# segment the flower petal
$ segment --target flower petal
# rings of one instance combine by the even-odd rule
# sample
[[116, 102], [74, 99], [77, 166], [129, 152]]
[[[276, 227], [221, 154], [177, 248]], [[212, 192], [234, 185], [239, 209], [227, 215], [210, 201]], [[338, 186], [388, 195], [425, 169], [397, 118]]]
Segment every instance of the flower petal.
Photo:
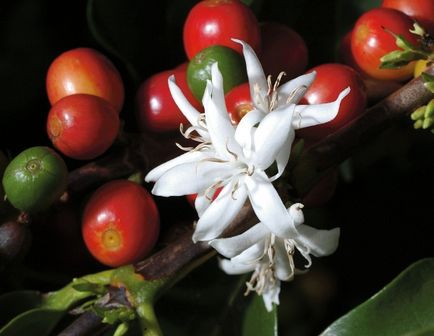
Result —
[[249, 82], [251, 97], [253, 102], [256, 108], [264, 111], [268, 111], [268, 106], [263, 99], [267, 96], [268, 88], [268, 84], [261, 64], [255, 53], [251, 47], [246, 43], [240, 40], [236, 39], [231, 40], [238, 43], [243, 46], [243, 54], [245, 59], [246, 67]]
[[278, 170], [277, 174], [273, 176], [270, 178], [270, 182], [272, 182], [278, 179], [283, 173], [289, 160], [289, 159], [291, 152], [292, 144], [294, 140], [295, 136], [295, 134], [294, 130], [290, 129], [288, 136], [284, 144], [281, 149], [277, 155], [276, 160], [275, 159], [277, 166]]
[[276, 159], [283, 146], [286, 142], [290, 134], [291, 128], [291, 122], [295, 106], [296, 105], [290, 105], [284, 108], [275, 110], [267, 114], [260, 123], [254, 135], [254, 148], [255, 152], [253, 162], [259, 167], [264, 170], [270, 166]]
[[300, 203], [296, 203], [292, 205], [287, 209], [289, 214], [293, 220], [295, 226], [298, 226], [304, 223], [304, 215], [302, 210], [304, 207], [304, 205]]
[[258, 223], [246, 231], [241, 234], [228, 238], [215, 239], [210, 242], [210, 245], [215, 249], [222, 255], [228, 258], [232, 258], [239, 254], [243, 251], [247, 249], [251, 246], [255, 244], [259, 241], [265, 239], [265, 236], [270, 234], [270, 233], [267, 227], [261, 223]]
[[[174, 75], [171, 75], [168, 79], [168, 84], [172, 97], [176, 104], [192, 126], [198, 126], [198, 121], [200, 117], [200, 112], [195, 109], [190, 103], [184, 95], [181, 89], [176, 84]], [[201, 130], [197, 130], [200, 135], [203, 136], [205, 132]]]
[[235, 139], [242, 148], [243, 146], [244, 154], [249, 155], [251, 150], [253, 150], [252, 146], [253, 138], [254, 130], [255, 132], [254, 126], [258, 123], [263, 119], [265, 115], [260, 110], [254, 109], [246, 114], [240, 121], [236, 129], [235, 134]]
[[[217, 106], [225, 106], [224, 92], [223, 83], [223, 78], [221, 73], [218, 67], [218, 63], [216, 62], [211, 65], [211, 70], [212, 92], [212, 97], [215, 102]], [[230, 118], [228, 114], [229, 113], [226, 113], [227, 119], [231, 125], [231, 123]]]
[[297, 236], [297, 231], [294, 225], [293, 221], [274, 187], [263, 172], [256, 172], [251, 176], [246, 176], [244, 180], [248, 190], [248, 194], [254, 211], [259, 220], [269, 228], [271, 232], [282, 238]]
[[260, 241], [253, 245], [248, 248], [236, 256], [230, 259], [235, 263], [250, 264], [255, 264], [255, 265], [259, 262], [261, 262], [261, 260], [265, 253], [265, 240], [260, 240]]
[[230, 163], [224, 162], [224, 163], [208, 161], [203, 161], [201, 162], [191, 162], [178, 165], [170, 169], [157, 180], [152, 191], [153, 194], [160, 196], [177, 196], [201, 193], [208, 188], [219, 181], [223, 181], [233, 173], [233, 167]]
[[214, 239], [220, 235], [237, 215], [239, 211], [245, 203], [247, 196], [247, 192], [243, 185], [239, 186], [237, 190], [233, 192], [234, 184], [233, 182], [226, 185], [215, 200], [210, 205], [201, 216], [198, 221], [192, 238], [194, 242], [201, 241], [208, 241]]
[[209, 206], [211, 204], [212, 200], [203, 193], [204, 194], [198, 194], [195, 200], [195, 208], [197, 212], [199, 217], [203, 216], [202, 215]]
[[338, 246], [340, 233], [340, 228], [335, 228], [331, 230], [320, 230], [304, 224], [297, 226], [299, 234], [294, 240], [296, 241], [297, 245], [301, 244], [308, 248], [309, 252], [316, 257], [326, 256], [334, 253]]
[[273, 284], [268, 284], [262, 294], [262, 297], [266, 308], [268, 312], [271, 312], [273, 308], [273, 303], [277, 305], [279, 305], [280, 284], [280, 280], [276, 280]]
[[295, 268], [294, 262], [292, 256], [288, 254], [281, 239], [278, 239], [274, 246], [275, 248], [275, 274], [277, 278], [283, 281], [287, 281], [291, 280], [294, 276]]
[[156, 167], [149, 172], [145, 177], [145, 182], [154, 182], [160, 178], [164, 174], [169, 170], [174, 167], [181, 164], [193, 162], [197, 162], [211, 156], [213, 151], [191, 151], [193, 152], [188, 152], [176, 157], [175, 158], [164, 163]]
[[292, 121], [293, 129], [298, 129], [316, 125], [328, 122], [334, 119], [338, 113], [340, 104], [342, 100], [350, 92], [350, 88], [348, 87], [340, 93], [336, 101], [329, 103], [313, 105], [296, 105], [295, 112]]
[[255, 264], [248, 265], [244, 264], [236, 263], [226, 259], [220, 259], [219, 261], [219, 265], [220, 267], [225, 273], [230, 274], [242, 274], [250, 272], [254, 270], [256, 266]]
[[305, 74], [295, 78], [284, 84], [277, 89], [278, 95], [278, 106], [289, 104], [297, 104], [303, 96], [306, 91], [312, 84], [315, 79], [316, 75], [316, 71], [314, 71], [307, 74]]
[[234, 138], [235, 130], [230, 120], [224, 101], [224, 97], [219, 97], [220, 94], [218, 90], [214, 90], [211, 82], [208, 82], [204, 94], [203, 100], [205, 111], [205, 117], [210, 139], [216, 151], [220, 156], [221, 158], [228, 159], [233, 159], [232, 155], [229, 151], [240, 154], [241, 150], [240, 146], [236, 142]]

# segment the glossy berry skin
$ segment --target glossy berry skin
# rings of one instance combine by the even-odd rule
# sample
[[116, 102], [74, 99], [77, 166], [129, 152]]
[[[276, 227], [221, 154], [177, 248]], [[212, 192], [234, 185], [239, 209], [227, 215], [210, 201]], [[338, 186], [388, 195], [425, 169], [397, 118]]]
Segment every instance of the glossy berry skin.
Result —
[[366, 104], [366, 93], [364, 84], [359, 74], [350, 67], [342, 64], [334, 63], [320, 65], [309, 70], [308, 72], [316, 71], [317, 75], [313, 83], [306, 93], [300, 104], [320, 104], [335, 101], [338, 96], [345, 88], [350, 87], [350, 92], [341, 102], [338, 114], [335, 118], [327, 123], [298, 130], [298, 135], [306, 139], [319, 140], [334, 132], [345, 125], [352, 120], [359, 116], [364, 111]]
[[197, 3], [190, 11], [184, 25], [183, 36], [184, 46], [188, 59], [192, 59], [197, 53], [206, 48], [213, 45], [220, 45], [230, 47], [242, 54], [242, 46], [232, 41], [231, 37], [242, 40], [249, 44], [257, 53], [260, 49], [260, 34], [259, 25], [254, 14], [249, 7], [238, 0], [205, 0]]
[[38, 146], [26, 149], [15, 157], [6, 168], [2, 180], [5, 193], [10, 203], [19, 210], [34, 213], [45, 210], [60, 197], [66, 189], [68, 171], [63, 159], [52, 149], [48, 147]]
[[243, 84], [236, 86], [225, 95], [225, 100], [228, 113], [230, 117], [231, 121], [234, 125], [238, 124], [242, 117], [250, 111], [254, 109], [254, 107], [251, 99], [249, 83], [243, 83]]
[[46, 87], [49, 100], [52, 105], [65, 96], [82, 93], [98, 96], [108, 101], [115, 109], [119, 113], [122, 107], [124, 99], [124, 88], [121, 76], [111, 61], [105, 56], [96, 50], [89, 48], [77, 48], [65, 52], [58, 56], [51, 64], [48, 70], [46, 81]]
[[357, 71], [361, 73], [363, 73], [363, 72], [357, 65], [355, 61], [352, 53], [351, 46], [352, 30], [349, 30], [341, 39], [339, 45], [338, 54], [339, 62], [341, 62], [351, 67]]
[[139, 128], [143, 131], [147, 130], [155, 132], [159, 132], [178, 131], [181, 123], [185, 125], [189, 123], [174, 101], [170, 92], [168, 84], [168, 78], [174, 74], [176, 83], [190, 103], [194, 107], [199, 111], [203, 110], [201, 103], [193, 96], [187, 84], [186, 71], [188, 65], [181, 65], [173, 70], [164, 71], [154, 75], [143, 82], [137, 91], [136, 98], [136, 115]]
[[432, 34], [434, 34], [434, 0], [383, 0], [381, 6], [386, 8], [390, 8], [398, 10], [404, 13], [415, 20], [425, 29]]
[[113, 106], [103, 99], [96, 96], [85, 94], [77, 94], [64, 97], [55, 103], [50, 110], [47, 119], [47, 133], [54, 146], [65, 155], [71, 158], [82, 160], [90, 160], [104, 153], [113, 143], [117, 136], [119, 129], [119, 117]]
[[308, 49], [303, 39], [296, 31], [285, 25], [274, 22], [265, 22], [260, 24], [262, 47], [260, 55], [260, 60], [266, 75], [272, 75], [272, 79], [276, 79], [280, 72], [284, 71], [287, 75], [283, 77], [283, 82], [303, 74], [308, 63]]
[[89, 200], [85, 208], [82, 221], [82, 234], [87, 248], [96, 259], [107, 266], [116, 267], [138, 261], [146, 256], [153, 248], [157, 240], [159, 232], [159, 213], [152, 197], [144, 188], [133, 182], [126, 180], [115, 180], [105, 184], [95, 191]]
[[396, 46], [395, 37], [385, 30], [385, 28], [393, 33], [401, 35], [411, 42], [417, 44], [415, 37], [409, 31], [413, 26], [413, 21], [405, 14], [396, 10], [387, 8], [374, 8], [361, 16], [355, 24], [351, 38], [351, 48], [354, 59], [358, 67], [369, 76], [376, 79], [385, 80], [394, 80], [401, 81], [409, 79], [413, 73], [414, 63], [411, 63], [398, 69], [380, 69], [381, 57], [400, 48]]

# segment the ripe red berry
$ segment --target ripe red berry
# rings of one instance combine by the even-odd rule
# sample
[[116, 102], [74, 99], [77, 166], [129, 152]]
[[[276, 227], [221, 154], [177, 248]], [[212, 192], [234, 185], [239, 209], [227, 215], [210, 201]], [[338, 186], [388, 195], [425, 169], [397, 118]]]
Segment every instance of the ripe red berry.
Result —
[[65, 52], [58, 56], [51, 64], [48, 70], [46, 81], [46, 87], [49, 100], [52, 105], [65, 96], [81, 93], [98, 96], [108, 101], [114, 107], [117, 112], [120, 112], [124, 99], [124, 88], [121, 76], [111, 61], [105, 56], [96, 50], [89, 48], [77, 48]]
[[181, 123], [185, 124], [188, 122], [174, 101], [169, 90], [168, 83], [169, 76], [174, 75], [177, 84], [190, 103], [199, 111], [203, 110], [201, 103], [194, 97], [189, 88], [187, 82], [187, 64], [183, 64], [172, 70], [164, 71], [154, 75], [143, 82], [137, 91], [136, 98], [136, 114], [138, 125], [141, 130], [147, 130], [157, 132], [164, 132], [178, 130]]
[[104, 153], [113, 143], [119, 131], [119, 117], [113, 106], [103, 99], [96, 96], [85, 94], [77, 94], [64, 97], [55, 103], [50, 110], [47, 121], [47, 132], [54, 146], [65, 155], [72, 158], [82, 160], [90, 160]]
[[190, 11], [184, 25], [183, 36], [185, 50], [188, 58], [191, 59], [199, 52], [204, 49], [213, 45], [219, 45], [229, 47], [242, 54], [242, 46], [232, 41], [231, 38], [240, 39], [251, 45], [254, 50], [259, 52], [260, 48], [260, 36], [259, 25], [254, 14], [249, 7], [238, 0], [205, 0], [197, 3]]
[[396, 80], [400, 81], [408, 79], [412, 76], [414, 67], [413, 62], [398, 69], [380, 69], [381, 57], [400, 48], [396, 46], [395, 38], [390, 32], [404, 37], [412, 43], [417, 44], [415, 37], [409, 30], [413, 28], [413, 21], [405, 14], [396, 10], [387, 8], [375, 8], [365, 13], [356, 21], [351, 38], [351, 49], [354, 60], [358, 67], [369, 76], [381, 80]]
[[350, 87], [351, 91], [341, 102], [338, 114], [335, 118], [327, 123], [298, 130], [298, 135], [307, 139], [318, 140], [323, 138], [332, 133], [360, 115], [364, 111], [366, 104], [366, 93], [364, 84], [359, 74], [352, 68], [342, 64], [330, 63], [320, 65], [309, 70], [308, 72], [316, 71], [317, 75], [313, 83], [306, 93], [301, 103], [314, 104], [320, 104], [334, 101], [345, 88]]
[[153, 248], [157, 240], [159, 232], [159, 213], [152, 197], [144, 188], [133, 182], [126, 180], [116, 180], [107, 183], [95, 191], [88, 202], [84, 211], [82, 223], [82, 232], [85, 243], [92, 255], [103, 264], [114, 267], [136, 262], [147, 255]]
[[283, 80], [291, 79], [300, 75], [305, 71], [308, 63], [308, 49], [303, 39], [296, 31], [285, 25], [273, 22], [265, 22], [260, 24], [262, 46], [260, 58], [265, 74], [271, 75], [275, 80], [280, 72], [284, 71], [286, 75]]

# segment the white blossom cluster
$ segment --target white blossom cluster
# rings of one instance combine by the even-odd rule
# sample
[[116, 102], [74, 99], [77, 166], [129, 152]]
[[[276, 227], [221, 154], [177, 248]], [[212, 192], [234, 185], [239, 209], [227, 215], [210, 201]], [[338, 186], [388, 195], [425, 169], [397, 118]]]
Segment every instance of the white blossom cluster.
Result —
[[[206, 241], [225, 258], [219, 261], [221, 268], [230, 275], [253, 272], [246, 291], [255, 291], [263, 297], [266, 308], [270, 311], [273, 303], [279, 304], [280, 282], [291, 280], [297, 271], [293, 258], [296, 249], [307, 261], [307, 268], [311, 263], [311, 255], [318, 257], [332, 254], [338, 248], [339, 228], [328, 230], [319, 230], [304, 224], [303, 205], [298, 203], [286, 208], [272, 183], [282, 175], [288, 162], [295, 135], [295, 130], [328, 122], [336, 116], [341, 102], [349, 92], [349, 88], [345, 89], [334, 102], [314, 105], [297, 105], [315, 78], [315, 72], [303, 75], [279, 86], [280, 77], [274, 84], [265, 75], [257, 56], [249, 45], [239, 40], [233, 40], [242, 44], [254, 109], [245, 115], [236, 127], [231, 123], [225, 103], [222, 76], [216, 63], [212, 65], [212, 78], [207, 84], [203, 98], [204, 113], [200, 113], [190, 104], [177, 85], [173, 76], [169, 78], [168, 83], [173, 99], [191, 124], [183, 133], [185, 137], [198, 142], [197, 147], [185, 148], [185, 153], [153, 169], [145, 178], [147, 182], [155, 182], [153, 194], [161, 196], [176, 196], [197, 194], [195, 205], [199, 218], [192, 238], [194, 242]], [[248, 199], [260, 222], [241, 234], [230, 238], [218, 238], [236, 216]], [[277, 167], [277, 174], [269, 177], [266, 170], [275, 163]], [[220, 188], [220, 192], [214, 201], [212, 196]]]

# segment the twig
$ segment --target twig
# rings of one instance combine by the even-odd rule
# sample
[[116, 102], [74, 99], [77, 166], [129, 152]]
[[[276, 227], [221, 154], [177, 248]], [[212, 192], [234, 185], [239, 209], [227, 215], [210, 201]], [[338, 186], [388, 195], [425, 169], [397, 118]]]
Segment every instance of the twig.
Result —
[[[394, 121], [412, 112], [417, 108], [428, 103], [430, 99], [434, 99], [434, 95], [424, 87], [423, 80], [419, 77], [408, 83], [398, 90], [375, 105], [366, 110], [360, 117], [354, 120], [345, 127], [330, 135], [322, 141], [314, 145], [304, 152], [297, 165], [294, 169], [294, 179], [292, 183], [301, 195], [305, 194], [326, 171], [340, 163], [352, 155], [359, 148], [370, 141], [374, 140], [377, 135]], [[427, 72], [434, 75], [434, 65], [427, 70]]]
[[[214, 252], [207, 243], [192, 243], [193, 226], [191, 224], [175, 242], [174, 242], [145, 260], [136, 264], [135, 267], [137, 272], [144, 276], [144, 278], [150, 280], [163, 278], [175, 274], [191, 262], [198, 258], [202, 257], [211, 252]], [[240, 233], [244, 231], [252, 225], [255, 218], [254, 213], [250, 204], [246, 203], [232, 222], [223, 235], [224, 236], [232, 236]]]
[[79, 193], [104, 182], [118, 178], [127, 176], [138, 171], [146, 172], [151, 168], [173, 156], [177, 150], [173, 138], [164, 138], [158, 141], [145, 134], [125, 134], [127, 143], [119, 146], [110, 154], [95, 161], [89, 163], [69, 173], [68, 178], [68, 189], [69, 193]]
[[76, 319], [66, 328], [57, 335], [60, 336], [78, 336], [93, 335], [97, 335], [101, 328], [102, 324], [102, 318], [97, 315], [92, 311], [88, 311], [80, 315], [77, 319]]

